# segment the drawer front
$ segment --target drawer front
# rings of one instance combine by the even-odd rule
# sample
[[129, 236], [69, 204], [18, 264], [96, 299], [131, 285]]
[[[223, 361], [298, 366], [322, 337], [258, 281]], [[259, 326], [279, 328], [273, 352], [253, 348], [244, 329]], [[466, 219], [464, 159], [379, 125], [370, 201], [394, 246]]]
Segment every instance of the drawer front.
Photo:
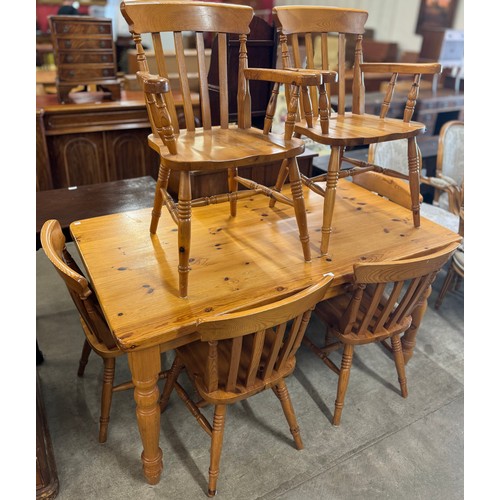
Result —
[[61, 51], [68, 50], [113, 50], [113, 40], [110, 38], [101, 38], [103, 39], [95, 38], [57, 38], [57, 49]]
[[105, 51], [101, 53], [99, 52], [88, 53], [66, 52], [59, 54], [58, 61], [59, 65], [70, 64], [114, 64], [115, 61], [113, 52], [107, 52]]
[[56, 21], [54, 24], [55, 33], [59, 35], [69, 34], [70, 35], [112, 35], [112, 28], [110, 22], [85, 22], [81, 21], [77, 22], [65, 21]]
[[116, 74], [114, 67], [89, 67], [88, 65], [84, 67], [60, 67], [58, 72], [59, 80], [62, 81], [84, 81], [98, 80], [110, 78], [114, 78]]

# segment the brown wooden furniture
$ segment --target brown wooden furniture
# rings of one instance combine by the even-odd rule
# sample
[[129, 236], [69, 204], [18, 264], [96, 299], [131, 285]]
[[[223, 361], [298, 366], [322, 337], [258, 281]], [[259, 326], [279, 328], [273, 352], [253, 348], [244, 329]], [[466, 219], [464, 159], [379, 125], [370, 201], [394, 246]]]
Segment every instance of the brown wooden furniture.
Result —
[[120, 82], [117, 78], [117, 66], [111, 19], [82, 16], [59, 16], [49, 16], [49, 25], [51, 33], [57, 72], [56, 86], [59, 99], [62, 103], [71, 102], [70, 92], [77, 87], [82, 86], [94, 85], [99, 89], [105, 91], [111, 100], [119, 100], [121, 96]]
[[[78, 370], [78, 376], [82, 378], [90, 354], [92, 350], [103, 359], [104, 368], [101, 397], [101, 410], [99, 432], [99, 442], [104, 443], [107, 439], [107, 434], [110, 417], [112, 393], [133, 388], [134, 384], [130, 381], [119, 384], [114, 384], [115, 366], [115, 359], [125, 353], [119, 349], [114, 337], [107, 324], [98, 300], [95, 295], [89, 283], [67, 249], [65, 237], [57, 220], [47, 220], [43, 226], [41, 232], [41, 242], [43, 250], [64, 282], [75, 305], [80, 314], [80, 319], [85, 338]], [[158, 376], [165, 379], [167, 372], [161, 372]]]
[[[319, 96], [316, 88], [302, 89], [301, 114], [302, 120], [295, 124], [295, 134], [299, 137], [303, 135], [319, 143], [330, 146], [331, 152], [327, 173], [314, 178], [303, 178], [303, 183], [324, 197], [324, 220], [322, 230], [323, 237], [320, 252], [325, 255], [328, 251], [338, 178], [350, 176], [369, 170], [373, 170], [398, 177], [402, 174], [374, 165], [369, 165], [344, 156], [344, 148], [400, 139], [408, 139], [408, 176], [412, 198], [413, 222], [416, 228], [420, 225], [419, 202], [419, 167], [416, 149], [416, 136], [425, 133], [425, 125], [411, 121], [418, 95], [421, 74], [436, 74], [440, 72], [440, 64], [363, 63], [362, 44], [364, 28], [369, 13], [361, 10], [326, 7], [283, 6], [272, 9], [281, 41], [283, 64], [285, 68], [302, 68], [302, 62], [299, 58], [299, 37], [305, 36], [306, 68], [314, 68], [314, 52], [313, 35], [321, 38], [321, 69], [330, 70], [326, 36], [331, 32], [338, 33], [339, 38], [337, 63], [338, 81], [338, 108], [335, 116], [331, 116], [329, 89], [319, 89]], [[363, 80], [364, 73], [392, 73], [380, 114], [376, 116], [365, 113]], [[356, 39], [352, 89], [353, 103], [352, 112], [345, 112], [345, 34], [355, 35]], [[399, 74], [412, 77], [407, 81], [409, 88], [403, 119], [388, 119], [387, 115]], [[347, 170], [340, 170], [343, 160], [353, 166]], [[279, 182], [286, 176], [285, 164]], [[289, 41], [291, 48], [291, 56], [289, 50]]]
[[[197, 326], [200, 340], [178, 348], [160, 402], [160, 407], [165, 408], [174, 386], [178, 394], [201, 426], [211, 437], [210, 464], [208, 475], [208, 496], [213, 497], [217, 492], [217, 488], [227, 406], [246, 399], [266, 389], [272, 389], [280, 402], [297, 449], [303, 448], [299, 427], [285, 381], [295, 368], [295, 354], [300, 346], [313, 309], [323, 297], [334, 276], [329, 274], [316, 284], [285, 299], [248, 310], [220, 315], [212, 319], [200, 320]], [[177, 381], [178, 376], [184, 368], [196, 387], [197, 393], [204, 402], [214, 405], [213, 425], [206, 419], [188, 393]]]
[[459, 120], [452, 120], [445, 123], [441, 129], [439, 135], [438, 149], [435, 176], [423, 176], [422, 182], [434, 188], [434, 204], [451, 211], [457, 215], [460, 213], [461, 203], [461, 187], [464, 181], [464, 122]]
[[[134, 384], [137, 407], [137, 418], [144, 449], [142, 454], [144, 473], [147, 481], [152, 484], [159, 482], [163, 466], [162, 452], [159, 446], [160, 422], [159, 392], [157, 387], [158, 375], [161, 368], [161, 352], [198, 340], [197, 323], [201, 320], [279, 300], [320, 280], [325, 273], [332, 272], [334, 277], [325, 299], [343, 292], [342, 285], [350, 280], [354, 263], [414, 258], [425, 252], [432, 252], [461, 239], [459, 235], [425, 219], [419, 228], [414, 228], [407, 210], [344, 179], [339, 181], [337, 202], [334, 218], [334, 233], [337, 237], [336, 259], [321, 255], [316, 250], [310, 263], [304, 262], [302, 251], [296, 244], [294, 209], [284, 204], [275, 219], [264, 196], [246, 199], [246, 209], [235, 219], [229, 217], [225, 205], [201, 207], [193, 212], [191, 264], [198, 279], [193, 280], [188, 299], [178, 298], [177, 263], [169, 254], [169, 249], [177, 248], [177, 233], [166, 225], [159, 225], [157, 236], [152, 238], [148, 230], [151, 218], [150, 208], [72, 222], [70, 228], [71, 234], [110, 328], [120, 347], [127, 354]], [[320, 249], [323, 198], [309, 190], [304, 190], [304, 196], [307, 207], [312, 249]], [[419, 326], [426, 308], [426, 299], [414, 312], [412, 325], [403, 335], [402, 344], [405, 360], [411, 359]]]
[[[191, 231], [191, 208], [229, 201], [231, 216], [235, 217], [237, 200], [259, 194], [279, 198], [283, 203], [294, 205], [300, 241], [305, 262], [311, 260], [305, 208], [296, 156], [305, 151], [303, 142], [292, 137], [297, 101], [297, 95], [290, 102], [289, 116], [284, 137], [251, 127], [251, 100], [249, 85], [251, 79], [301, 85], [320, 83], [317, 74], [265, 69], [248, 69], [246, 41], [254, 11], [248, 6], [205, 2], [172, 2], [168, 0], [125, 0], [121, 5], [121, 11], [128, 24], [137, 47], [139, 68], [138, 77], [142, 83], [153, 132], [148, 138], [150, 146], [161, 156], [150, 233], [155, 235], [164, 204], [178, 229], [178, 252], [179, 296], [186, 297], [188, 293], [188, 276], [190, 269]], [[289, 172], [292, 186], [292, 197], [285, 197], [276, 191], [239, 175], [238, 168], [268, 163], [281, 160]], [[212, 126], [208, 94], [207, 73], [204, 57], [204, 32], [218, 36], [220, 104], [220, 126]], [[195, 32], [198, 53], [202, 127], [196, 127], [185, 66], [183, 34], [186, 30]], [[180, 129], [163, 56], [161, 33], [173, 33], [183, 98], [186, 129]], [[222, 171], [228, 172], [228, 189], [226, 194], [192, 200], [191, 171]], [[229, 122], [229, 90], [227, 60], [227, 40], [230, 33], [238, 35], [240, 44], [237, 94], [238, 110], [237, 125]], [[159, 75], [152, 75], [147, 64], [142, 43], [142, 34], [151, 34], [155, 51]], [[168, 190], [170, 171], [179, 171], [179, 189], [176, 201]], [[246, 190], [238, 191], [238, 185], [245, 186]]]
[[40, 249], [40, 232], [43, 225], [48, 219], [57, 219], [66, 238], [70, 239], [69, 225], [75, 220], [88, 218], [103, 215], [134, 210], [141, 208], [152, 207], [154, 198], [155, 180], [149, 176], [135, 178], [97, 184], [93, 184], [60, 189], [40, 191], [36, 192], [36, 250]]
[[[333, 421], [334, 426], [340, 424], [355, 346], [378, 342], [383, 342], [392, 352], [398, 376], [402, 397], [406, 398], [408, 394], [405, 366], [400, 337], [411, 325], [413, 312], [423, 299], [439, 271], [449, 259], [457, 247], [456, 242], [441, 249], [421, 257], [396, 261], [387, 261], [355, 264], [353, 268], [353, 281], [344, 287], [347, 293], [319, 303], [314, 313], [327, 327], [324, 344], [319, 347], [307, 335], [303, 341], [327, 366], [339, 376]], [[337, 366], [328, 356], [334, 349], [343, 348], [341, 367]], [[391, 342], [391, 346], [385, 343], [388, 338]]]
[[56, 498], [59, 491], [59, 482], [50, 433], [48, 425], [43, 396], [43, 392], [37, 371], [36, 376], [36, 496], [37, 500], [43, 499], [47, 500]]

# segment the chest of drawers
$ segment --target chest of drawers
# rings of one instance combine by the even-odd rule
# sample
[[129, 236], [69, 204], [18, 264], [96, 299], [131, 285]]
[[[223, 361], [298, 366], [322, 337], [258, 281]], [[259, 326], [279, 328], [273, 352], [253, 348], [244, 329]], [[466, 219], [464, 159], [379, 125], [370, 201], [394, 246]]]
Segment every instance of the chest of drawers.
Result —
[[108, 92], [112, 100], [120, 100], [120, 84], [117, 78], [117, 66], [111, 19], [85, 16], [49, 16], [49, 22], [57, 70], [56, 87], [60, 103], [69, 102], [69, 92], [76, 87], [94, 85], [100, 90]]

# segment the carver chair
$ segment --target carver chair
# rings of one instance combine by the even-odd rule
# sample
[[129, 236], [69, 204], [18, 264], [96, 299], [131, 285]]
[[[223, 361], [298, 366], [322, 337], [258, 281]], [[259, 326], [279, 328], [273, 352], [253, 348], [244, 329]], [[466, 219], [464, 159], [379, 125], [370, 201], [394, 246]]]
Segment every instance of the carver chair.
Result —
[[[420, 226], [419, 197], [419, 162], [416, 145], [416, 136], [424, 133], [426, 129], [424, 124], [411, 121], [418, 95], [421, 76], [438, 74], [442, 67], [436, 63], [363, 63], [362, 43], [368, 12], [362, 10], [317, 6], [279, 6], [272, 9], [280, 40], [283, 68], [306, 68], [312, 70], [318, 60], [322, 70], [334, 70], [338, 72], [337, 95], [337, 109], [335, 113], [331, 111], [332, 85], [326, 85], [326, 91], [318, 91], [318, 86], [301, 89], [300, 119], [295, 126], [295, 137], [304, 136], [316, 142], [331, 147], [327, 173], [310, 179], [302, 175], [303, 183], [315, 192], [324, 197], [323, 221], [322, 226], [321, 255], [328, 252], [338, 179], [371, 170], [400, 178], [402, 174], [381, 167], [344, 156], [345, 148], [406, 138], [408, 145], [408, 172], [405, 176], [409, 181], [411, 193], [411, 208], [415, 227]], [[388, 83], [379, 116], [366, 114], [364, 110], [364, 74], [372, 73], [387, 74]], [[409, 88], [405, 107], [401, 118], [390, 118], [390, 106], [397, 85], [406, 84]], [[353, 64], [352, 72], [347, 66], [346, 38], [355, 36]], [[331, 35], [338, 36], [338, 54], [328, 54], [328, 40]], [[348, 72], [352, 77], [352, 111], [347, 112]], [[286, 164], [283, 164], [276, 188], [280, 189], [286, 177]], [[305, 62], [301, 59], [301, 42], [304, 38]], [[351, 164], [352, 168], [340, 170], [343, 162]], [[276, 202], [271, 199], [271, 207]]]
[[[425, 294], [439, 271], [452, 255], [459, 243], [454, 243], [431, 254], [407, 260], [361, 263], [353, 265], [353, 281], [345, 286], [345, 294], [320, 302], [315, 309], [315, 314], [326, 326], [326, 333], [323, 343], [318, 343], [315, 331], [313, 339], [309, 333], [304, 337], [303, 342], [309, 348], [333, 371], [339, 376], [333, 419], [333, 425], [339, 425], [347, 389], [355, 346], [376, 342], [380, 342], [392, 352], [398, 376], [402, 397], [406, 398], [408, 394], [405, 366], [400, 337], [411, 325], [413, 311], [425, 298]], [[329, 358], [330, 352], [343, 348], [342, 360], [340, 367]], [[390, 338], [391, 346], [386, 342]]]
[[[291, 98], [284, 136], [251, 127], [251, 111], [250, 80], [272, 81], [296, 86], [320, 83], [321, 77], [318, 73], [248, 68], [246, 43], [249, 26], [254, 14], [252, 8], [247, 6], [205, 2], [182, 2], [166, 0], [126, 0], [121, 3], [121, 12], [127, 22], [137, 48], [138, 71], [137, 75], [145, 96], [152, 129], [148, 139], [149, 144], [161, 157], [150, 230], [151, 234], [156, 234], [163, 205], [167, 208], [178, 228], [179, 282], [179, 296], [186, 297], [188, 293], [188, 274], [190, 270], [191, 208], [229, 201], [231, 216], [236, 216], [236, 200], [262, 194], [294, 207], [299, 236], [305, 261], [311, 261], [306, 213], [296, 156], [304, 151], [303, 141], [292, 137], [298, 101], [298, 89]], [[282, 161], [289, 172], [291, 196], [285, 196], [280, 192], [238, 175], [238, 167], [263, 165]], [[164, 58], [162, 39], [164, 34], [172, 34], [176, 53], [186, 124], [185, 130], [179, 128]], [[199, 72], [202, 127], [197, 127], [186, 72], [183, 34], [195, 32]], [[217, 126], [212, 125], [205, 59], [205, 35], [217, 37], [219, 71], [218, 75], [220, 111]], [[191, 173], [195, 171], [215, 171], [226, 170], [228, 174], [228, 193], [193, 199], [191, 195]], [[229, 123], [228, 65], [238, 65], [237, 108], [237, 123]], [[147, 64], [142, 39], [143, 35], [151, 36], [159, 75], [151, 75]], [[228, 58], [228, 41], [230, 33], [239, 35], [240, 50], [238, 61]], [[176, 200], [169, 192], [169, 178], [172, 171], [179, 173], [179, 189]], [[238, 191], [239, 184], [247, 189]]]
[[[126, 354], [117, 347], [112, 333], [109, 329], [96, 296], [93, 291], [90, 284], [83, 274], [67, 249], [65, 238], [59, 222], [53, 219], [45, 222], [41, 230], [41, 245], [46, 255], [64, 282], [73, 301], [79, 313], [81, 325], [85, 335], [85, 339], [77, 373], [82, 378], [91, 352], [93, 351], [102, 358], [104, 366], [101, 395], [101, 412], [99, 422], [99, 443], [106, 442], [109, 423], [112, 398], [112, 393], [133, 388], [133, 383], [129, 381], [114, 385], [116, 357]], [[158, 374], [161, 379], [166, 378], [167, 370]]]
[[435, 175], [430, 177], [422, 176], [422, 183], [432, 186], [434, 189], [434, 205], [444, 208], [459, 216], [461, 205], [460, 201], [461, 197], [461, 187], [464, 181], [464, 122], [459, 120], [452, 120], [447, 122], [441, 127], [439, 135]]
[[[244, 400], [270, 387], [280, 401], [296, 446], [300, 451], [303, 445], [294, 411], [284, 379], [294, 371], [296, 360], [295, 355], [300, 345], [314, 307], [323, 297], [334, 276], [330, 274], [324, 276], [319, 282], [295, 294], [273, 303], [200, 321], [197, 327], [201, 340], [176, 349], [176, 355], [159, 404], [164, 409], [174, 388], [203, 429], [211, 436], [210, 464], [208, 478], [208, 496], [213, 497], [216, 493], [227, 405]], [[176, 379], [184, 368], [187, 372], [203, 402], [215, 405], [212, 426], [200, 410], [201, 403], [196, 404]]]

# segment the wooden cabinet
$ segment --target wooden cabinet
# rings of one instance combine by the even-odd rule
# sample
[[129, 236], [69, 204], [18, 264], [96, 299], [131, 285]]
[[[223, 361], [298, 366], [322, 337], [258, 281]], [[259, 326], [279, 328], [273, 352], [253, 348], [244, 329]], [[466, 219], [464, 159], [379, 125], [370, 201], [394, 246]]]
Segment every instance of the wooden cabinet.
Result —
[[159, 161], [157, 154], [148, 146], [147, 138], [151, 130], [142, 92], [124, 92], [121, 101], [90, 104], [58, 104], [56, 96], [37, 96], [37, 190], [43, 190], [98, 183], [123, 179], [147, 176], [157, 177]]
[[50, 16], [49, 21], [52, 37], [52, 41], [57, 71], [56, 85], [60, 103], [68, 102], [68, 95], [72, 89], [81, 85], [85, 86], [91, 84], [97, 85], [110, 94], [111, 99], [116, 100], [120, 99], [120, 84], [117, 78], [117, 67], [111, 19], [82, 16]]

